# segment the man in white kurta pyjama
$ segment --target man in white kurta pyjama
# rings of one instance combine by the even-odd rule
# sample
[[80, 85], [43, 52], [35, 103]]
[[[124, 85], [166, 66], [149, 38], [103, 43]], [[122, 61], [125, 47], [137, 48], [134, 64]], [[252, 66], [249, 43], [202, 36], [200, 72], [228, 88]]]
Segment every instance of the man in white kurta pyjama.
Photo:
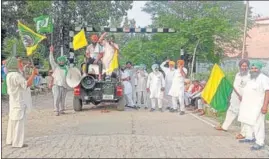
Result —
[[29, 98], [28, 88], [32, 85], [34, 77], [37, 73], [36, 69], [33, 70], [32, 75], [28, 78], [27, 82], [26, 80], [23, 76], [22, 72], [18, 70], [18, 60], [14, 57], [12, 57], [12, 58], [8, 60], [7, 65], [8, 72], [7, 77], [7, 92], [9, 96], [9, 116], [7, 132], [6, 144], [8, 145], [12, 145], [12, 147], [25, 147], [28, 145], [24, 144], [24, 127], [26, 116], [26, 111], [31, 105], [31, 95]]
[[169, 90], [169, 95], [173, 97], [172, 98], [173, 109], [170, 109], [170, 112], [175, 112], [178, 108], [178, 102], [179, 100], [180, 108], [180, 115], [183, 115], [185, 112], [184, 94], [185, 90], [184, 85], [184, 81], [187, 73], [187, 69], [184, 66], [184, 61], [182, 60], [178, 60], [178, 68], [175, 72], [173, 79], [172, 85], [170, 91]]
[[151, 110], [149, 111], [154, 111], [156, 106], [156, 99], [158, 102], [158, 107], [160, 111], [164, 111], [162, 109], [162, 104], [163, 104], [162, 100], [163, 100], [165, 86], [165, 82], [163, 74], [159, 71], [159, 67], [158, 64], [153, 64], [152, 67], [153, 72], [150, 73], [148, 77], [147, 84], [147, 90], [150, 94], [151, 104]]
[[[163, 71], [164, 71], [165, 75], [165, 95], [164, 100], [165, 106], [166, 106], [168, 110], [172, 107], [171, 96], [168, 94], [170, 89], [172, 85], [172, 82], [175, 71], [175, 62], [173, 61], [167, 60], [163, 62], [160, 66]], [[169, 67], [170, 68], [168, 68], [164, 66], [168, 61]]]
[[61, 56], [57, 58], [57, 64], [55, 61], [53, 55], [53, 53], [54, 49], [52, 45], [50, 48], [50, 52], [49, 59], [53, 72], [52, 76], [53, 78], [53, 85], [52, 89], [54, 101], [54, 111], [56, 112], [56, 116], [59, 116], [59, 114], [64, 114], [65, 107], [66, 101], [67, 88], [66, 77], [68, 69], [66, 65], [67, 59], [65, 56]]
[[143, 98], [143, 104], [146, 108], [147, 106], [147, 93], [146, 89], [147, 83], [148, 74], [144, 68], [145, 67], [141, 67], [137, 72], [136, 79], [137, 82], [136, 83], [137, 100], [137, 104], [139, 107], [142, 106], [142, 96]]
[[[244, 59], [243, 59], [239, 62], [239, 66], [240, 72], [236, 74], [234, 81], [233, 88], [234, 86], [234, 91], [232, 92], [230, 101], [230, 105], [227, 111], [226, 116], [224, 123], [220, 126], [216, 127], [216, 131], [217, 130], [227, 131], [229, 127], [237, 116], [238, 116], [240, 103], [242, 101], [240, 101], [243, 95], [243, 89], [246, 85], [246, 84], [250, 79], [250, 75], [248, 72], [249, 64], [250, 64], [248, 60]], [[243, 123], [241, 123], [241, 133], [236, 136], [236, 139], [243, 139], [245, 136], [245, 128]]]
[[263, 148], [265, 140], [265, 116], [268, 110], [269, 98], [269, 78], [262, 73], [260, 71], [263, 65], [260, 61], [254, 61], [250, 66], [250, 81], [248, 81], [243, 91], [244, 92], [240, 106], [238, 121], [239, 121], [245, 124], [246, 128], [246, 138], [241, 140], [239, 140], [239, 142], [244, 143], [255, 142], [255, 143], [251, 148], [251, 150], [258, 150], [262, 148]]
[[127, 103], [126, 107], [127, 105], [127, 107], [136, 108], [134, 101], [133, 103], [132, 94], [132, 86], [130, 81], [131, 79], [128, 71], [127, 71], [123, 69], [121, 69], [121, 79], [124, 87], [124, 91], [125, 99]]

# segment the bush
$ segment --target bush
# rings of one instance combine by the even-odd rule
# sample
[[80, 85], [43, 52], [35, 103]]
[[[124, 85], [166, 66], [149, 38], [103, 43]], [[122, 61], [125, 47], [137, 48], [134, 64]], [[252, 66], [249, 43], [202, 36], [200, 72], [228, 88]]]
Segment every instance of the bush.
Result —
[[266, 120], [268, 120], [269, 122], [269, 113], [267, 113], [266, 116]]

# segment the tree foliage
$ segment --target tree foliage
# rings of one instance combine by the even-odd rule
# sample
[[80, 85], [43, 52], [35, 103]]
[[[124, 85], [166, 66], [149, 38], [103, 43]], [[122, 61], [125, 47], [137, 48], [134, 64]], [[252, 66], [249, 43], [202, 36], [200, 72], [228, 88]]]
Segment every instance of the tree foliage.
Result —
[[[122, 50], [122, 54], [137, 63], [145, 63], [149, 64], [162, 62], [167, 57], [176, 61], [179, 58], [180, 48], [184, 48], [185, 53], [192, 54], [197, 43], [199, 40], [199, 44], [197, 50], [197, 57], [213, 63], [220, 63], [223, 56], [224, 48], [229, 47], [241, 50], [244, 21], [245, 5], [243, 1], [172, 1], [148, 1], [142, 10], [151, 15], [153, 23], [150, 27], [163, 28], [173, 28], [177, 30], [177, 32], [172, 34], [159, 34], [159, 33], [142, 36], [135, 36], [132, 40], [128, 42], [126, 47]], [[249, 27], [250, 29], [252, 24], [251, 17], [251, 13], [250, 11], [249, 20]]]

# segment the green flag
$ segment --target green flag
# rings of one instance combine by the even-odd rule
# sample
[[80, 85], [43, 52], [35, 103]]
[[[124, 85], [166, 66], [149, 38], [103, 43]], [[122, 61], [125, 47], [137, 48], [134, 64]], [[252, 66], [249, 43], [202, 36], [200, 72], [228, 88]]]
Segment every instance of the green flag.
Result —
[[34, 18], [34, 20], [36, 23], [36, 29], [38, 33], [51, 33], [53, 32], [53, 28], [52, 19], [48, 16], [39, 16], [41, 17]]
[[32, 30], [26, 26], [24, 25], [19, 21], [18, 22], [18, 29], [22, 40], [27, 52], [27, 56], [28, 56], [32, 55], [34, 50], [36, 50], [38, 43], [42, 41], [42, 40], [46, 38], [47, 37], [36, 33]]

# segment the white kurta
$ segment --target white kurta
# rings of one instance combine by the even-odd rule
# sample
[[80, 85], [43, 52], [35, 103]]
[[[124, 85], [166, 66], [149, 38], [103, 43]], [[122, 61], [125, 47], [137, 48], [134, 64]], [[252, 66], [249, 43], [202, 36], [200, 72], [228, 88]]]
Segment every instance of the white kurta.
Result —
[[136, 71], [133, 67], [132, 69], [125, 69], [125, 72], [126, 70], [129, 74], [131, 79], [130, 81], [132, 88], [132, 98], [135, 104], [136, 102], [136, 96], [135, 85]]
[[269, 90], [269, 78], [263, 74], [261, 73], [256, 79], [252, 79], [249, 81], [247, 83], [243, 91], [244, 92], [240, 106], [240, 109], [238, 119], [241, 122], [251, 125], [255, 125], [256, 123], [256, 121], [261, 112], [261, 109], [263, 105], [265, 92], [267, 90]]
[[246, 139], [253, 139], [252, 133], [253, 135], [253, 132], [256, 139], [256, 144], [262, 146], [264, 145], [265, 137], [265, 114], [261, 114], [261, 109], [263, 105], [264, 100], [265, 92], [269, 90], [269, 78], [263, 74], [261, 73], [256, 79], [252, 79], [248, 81], [243, 91], [244, 93], [240, 106], [240, 110], [239, 112], [238, 121], [239, 121], [245, 124], [246, 134]]
[[[170, 89], [168, 94], [173, 97], [185, 96], [184, 95], [184, 90], [185, 92], [184, 85], [184, 81], [185, 77], [182, 76], [178, 69], [175, 72], [175, 73], [173, 77], [172, 85]], [[187, 69], [185, 68], [183, 68], [183, 70], [185, 73], [186, 75], [187, 73]]]
[[[124, 87], [124, 92], [125, 98], [127, 102], [127, 105], [133, 107], [134, 107], [135, 104], [134, 103], [132, 97], [132, 86], [130, 82], [131, 81], [124, 81], [122, 82]], [[121, 78], [124, 79], [128, 77], [130, 77], [129, 72], [127, 71], [123, 71], [125, 72], [121, 72]]]
[[[113, 58], [113, 56], [115, 52], [115, 48], [109, 44], [109, 41], [108, 43], [105, 39], [103, 42], [104, 50], [104, 55], [102, 59], [102, 61], [104, 65], [104, 69], [107, 70], [108, 70], [111, 62]], [[119, 46], [117, 44], [113, 44], [117, 47]]]
[[136, 91], [139, 92], [146, 91], [147, 81], [148, 73], [144, 70], [139, 70], [136, 77], [137, 81], [136, 86]]
[[66, 79], [65, 70], [61, 69], [55, 61], [53, 56], [50, 52], [49, 58], [50, 62], [53, 72], [52, 76], [53, 78], [53, 84], [59, 86], [61, 86], [65, 88], [68, 88], [66, 81]]
[[172, 85], [173, 77], [176, 69], [172, 69], [171, 71], [171, 69], [164, 66], [166, 62], [163, 62], [160, 66], [163, 71], [164, 71], [165, 75], [165, 87], [166, 85], [165, 91], [165, 95], [168, 95], [170, 89]]
[[165, 88], [165, 81], [162, 73], [160, 72], [151, 72], [148, 77], [147, 84], [147, 88], [151, 89], [150, 90], [150, 98], [157, 98], [162, 99], [164, 95], [164, 92], [160, 90], [162, 89], [160, 88]]
[[31, 100], [28, 98], [24, 98], [29, 96], [27, 95], [30, 95], [26, 93], [28, 92], [27, 86], [27, 82], [24, 77], [20, 73], [16, 72], [11, 72], [7, 74], [7, 90], [9, 97], [9, 117], [7, 135], [6, 143], [8, 144], [12, 144], [13, 147], [22, 147], [24, 142], [24, 125], [25, 117], [27, 106], [30, 106], [31, 103], [27, 103]]

